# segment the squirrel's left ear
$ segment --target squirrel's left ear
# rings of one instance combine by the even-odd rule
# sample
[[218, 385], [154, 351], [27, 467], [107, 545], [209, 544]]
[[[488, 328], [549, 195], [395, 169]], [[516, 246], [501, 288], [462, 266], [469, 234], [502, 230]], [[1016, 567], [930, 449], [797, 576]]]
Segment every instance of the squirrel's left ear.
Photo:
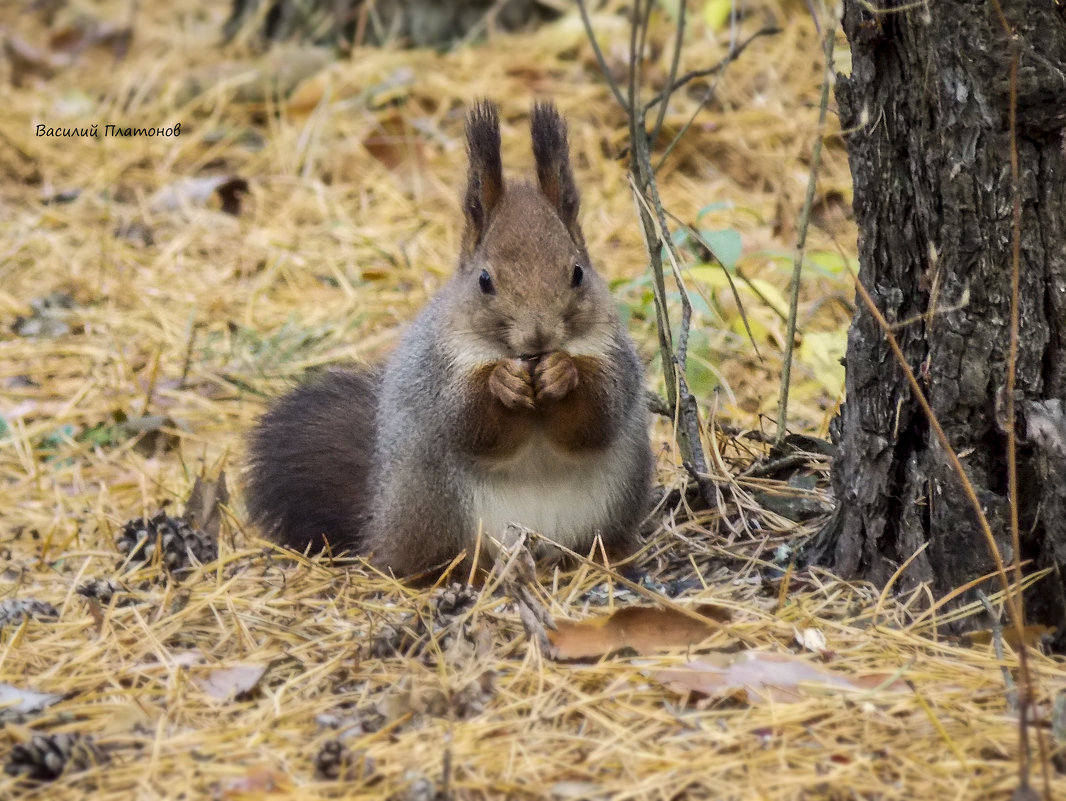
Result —
[[566, 123], [552, 102], [544, 101], [533, 105], [530, 125], [534, 157], [539, 188], [556, 210], [577, 245], [583, 246], [583, 236], [577, 221], [580, 197], [574, 181], [570, 163]]

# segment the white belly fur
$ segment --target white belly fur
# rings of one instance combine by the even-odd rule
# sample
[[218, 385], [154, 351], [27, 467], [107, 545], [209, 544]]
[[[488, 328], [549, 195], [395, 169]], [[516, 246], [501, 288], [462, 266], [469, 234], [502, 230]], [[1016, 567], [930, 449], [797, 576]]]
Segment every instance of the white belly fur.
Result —
[[512, 537], [505, 537], [507, 526], [512, 523], [531, 529], [564, 546], [579, 551], [587, 550], [592, 538], [601, 531], [622, 480], [621, 470], [625, 464], [624, 457], [615, 447], [594, 454], [577, 456], [559, 450], [546, 440], [533, 440], [504, 463], [495, 465], [475, 482], [472, 515], [475, 525], [480, 522], [484, 536], [507, 543]]

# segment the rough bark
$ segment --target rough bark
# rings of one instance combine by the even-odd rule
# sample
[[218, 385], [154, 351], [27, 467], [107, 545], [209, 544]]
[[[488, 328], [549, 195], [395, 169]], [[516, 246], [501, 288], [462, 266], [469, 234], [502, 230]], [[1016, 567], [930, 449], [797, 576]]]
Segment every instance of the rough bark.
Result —
[[[850, 77], [838, 76], [836, 92], [854, 183], [854, 209], [859, 228], [860, 279], [895, 328], [900, 345], [977, 490], [1005, 560], [1011, 562], [1005, 436], [995, 414], [1005, 383], [1009, 338], [1013, 206], [1009, 120], [1011, 46], [992, 3], [957, 0], [901, 5], [890, 0], [845, 0], [844, 28], [854, 57]], [[840, 452], [832, 474], [839, 509], [811, 550], [812, 556], [842, 574], [883, 584], [924, 545], [928, 545], [901, 574], [897, 586], [905, 590], [927, 581], [937, 596], [993, 569], [993, 562], [960, 483], [929, 428], [882, 334], [862, 303], [858, 303], [847, 350], [847, 400], [833, 428]], [[1021, 433], [1031, 412], [1042, 421], [1020, 449], [1022, 557], [1035, 560], [1030, 568], [1060, 565], [1066, 557], [1066, 446], [1062, 404], [1066, 397], [1066, 8], [1052, 0], [1002, 0], [1003, 13], [1018, 33], [1017, 140], [1021, 192], [1021, 317], [1016, 389]], [[1029, 592], [1027, 607], [1034, 618], [1060, 625], [1064, 623], [1064, 577], [1056, 571]]]

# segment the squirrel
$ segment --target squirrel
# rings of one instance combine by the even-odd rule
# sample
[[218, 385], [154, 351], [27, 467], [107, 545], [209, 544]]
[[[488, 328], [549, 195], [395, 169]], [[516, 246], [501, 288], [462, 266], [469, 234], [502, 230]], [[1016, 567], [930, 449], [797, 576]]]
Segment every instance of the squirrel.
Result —
[[[492, 539], [508, 544], [508, 524], [520, 524], [573, 551], [587, 551], [598, 536], [611, 556], [626, 556], [637, 548], [637, 530], [648, 505], [653, 465], [642, 363], [616, 312], [606, 281], [593, 269], [578, 220], [579, 196], [571, 168], [565, 121], [552, 102], [535, 103], [530, 125], [537, 182], [503, 180], [498, 107], [482, 100], [469, 111], [465, 128], [470, 166], [463, 206], [465, 221], [457, 272], [423, 309], [382, 367], [326, 374], [282, 398], [260, 420], [250, 435], [246, 495], [251, 521], [271, 538], [292, 549], [350, 548], [381, 569], [406, 577], [444, 566], [464, 550], [470, 560], [482, 531], [481, 558], [493, 556]], [[538, 546], [538, 557], [554, 549]]]

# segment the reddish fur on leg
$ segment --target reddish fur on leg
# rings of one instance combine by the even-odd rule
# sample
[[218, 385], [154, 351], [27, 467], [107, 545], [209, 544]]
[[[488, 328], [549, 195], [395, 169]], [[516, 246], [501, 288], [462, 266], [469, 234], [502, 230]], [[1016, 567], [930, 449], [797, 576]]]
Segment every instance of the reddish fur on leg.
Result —
[[602, 358], [587, 356], [576, 356], [569, 358], [576, 369], [577, 383], [573, 390], [559, 400], [545, 404], [543, 408], [548, 435], [551, 440], [570, 451], [594, 450], [605, 447], [610, 441], [617, 422], [612, 417], [608, 394], [610, 390], [607, 378], [610, 367]]

